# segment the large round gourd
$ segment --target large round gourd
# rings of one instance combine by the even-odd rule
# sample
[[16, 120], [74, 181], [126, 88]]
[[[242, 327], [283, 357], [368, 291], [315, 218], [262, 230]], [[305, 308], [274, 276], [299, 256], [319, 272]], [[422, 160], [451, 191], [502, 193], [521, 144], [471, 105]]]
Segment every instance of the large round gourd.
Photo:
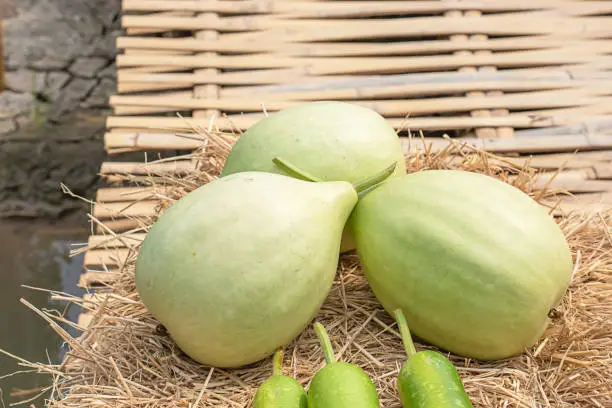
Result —
[[454, 170], [433, 170], [419, 172], [390, 180], [365, 196], [354, 209], [350, 221], [366, 276], [376, 296], [388, 312], [400, 307], [410, 322], [414, 334], [429, 343], [462, 356], [485, 360], [501, 359], [520, 353], [539, 339], [548, 324], [548, 312], [559, 303], [569, 284], [572, 270], [571, 252], [563, 233], [546, 210], [517, 188], [486, 175]]
[[357, 194], [351, 184], [346, 182], [309, 182], [271, 173], [257, 172], [244, 172], [215, 180], [189, 193], [166, 210], [148, 232], [138, 255], [135, 273], [137, 289], [142, 301], [151, 313], [164, 325], [175, 342], [190, 357], [203, 364], [219, 367], [238, 367], [261, 360], [298, 335], [316, 314], [330, 290], [337, 267], [339, 246], [343, 227], [357, 201]]
[[260, 171], [284, 174], [282, 170], [272, 162], [273, 158], [279, 156], [295, 166], [320, 180], [358, 182], [374, 175], [396, 162], [395, 174], [406, 174], [405, 161], [401, 144], [396, 132], [376, 111], [354, 104], [335, 101], [319, 101], [300, 104], [271, 114], [248, 128], [244, 134], [239, 137], [228, 156], [222, 172], [222, 176], [245, 171]]

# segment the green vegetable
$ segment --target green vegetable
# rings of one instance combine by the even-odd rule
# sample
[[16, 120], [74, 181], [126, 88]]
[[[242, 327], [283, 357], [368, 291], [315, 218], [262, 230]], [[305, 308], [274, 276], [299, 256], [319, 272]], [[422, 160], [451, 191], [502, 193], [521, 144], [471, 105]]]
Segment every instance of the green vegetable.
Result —
[[406, 320], [401, 310], [397, 309], [394, 314], [400, 330], [407, 356], [407, 360], [402, 366], [398, 379], [398, 389], [403, 408], [472, 408], [472, 405], [462, 383], [455, 366], [439, 352], [428, 350], [416, 352]]
[[313, 183], [277, 174], [261, 172], [243, 172], [215, 180], [191, 192], [176, 202], [162, 214], [146, 235], [137, 259], [135, 274], [138, 292], [144, 305], [166, 328], [178, 346], [193, 359], [203, 364], [220, 367], [238, 367], [258, 361], [274, 353], [277, 348], [288, 343], [303, 330], [317, 313], [330, 289], [336, 272], [343, 227], [358, 198], [356, 191], [350, 183], [342, 181]]
[[[278, 155], [320, 180], [358, 182], [380, 171], [391, 163], [397, 163], [394, 175], [403, 175], [406, 171], [402, 146], [395, 130], [387, 123], [383, 117], [374, 111], [355, 104], [333, 101], [321, 101], [304, 103], [271, 114], [250, 127], [237, 141], [232, 148], [222, 171], [222, 177], [239, 172], [248, 171], [260, 171], [283, 174], [283, 170], [273, 164], [272, 159]], [[353, 249], [352, 238], [347, 230], [342, 243], [342, 251]]]
[[316, 321], [314, 328], [322, 347], [325, 358], [326, 365], [314, 375], [308, 393], [308, 408], [379, 408], [379, 401], [376, 389], [368, 375], [359, 367], [349, 363], [336, 361], [330, 340], [324, 327]]
[[290, 377], [282, 375], [282, 367], [283, 349], [280, 347], [274, 355], [272, 376], [262, 383], [257, 392], [254, 399], [253, 408], [307, 408], [307, 395], [303, 387], [294, 379]]
[[568, 286], [572, 271], [572, 258], [570, 249], [561, 230], [546, 210], [517, 188], [491, 177], [470, 172], [450, 170], [430, 170], [390, 179], [363, 197], [353, 211], [350, 221], [365, 274], [377, 298], [389, 313], [400, 307], [410, 322], [413, 333], [429, 343], [462, 356], [483, 360], [503, 359], [520, 353], [537, 341], [549, 323], [548, 314], [560, 301]]

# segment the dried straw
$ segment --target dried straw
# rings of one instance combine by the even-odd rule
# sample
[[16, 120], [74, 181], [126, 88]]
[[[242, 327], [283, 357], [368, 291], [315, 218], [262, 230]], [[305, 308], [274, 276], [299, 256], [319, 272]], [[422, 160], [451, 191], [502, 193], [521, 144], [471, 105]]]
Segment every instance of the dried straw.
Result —
[[[48, 312], [43, 312], [28, 304], [47, 320], [69, 345], [71, 349], [63, 363], [57, 366], [22, 361], [23, 365], [53, 375], [54, 383], [48, 405], [52, 407], [89, 407], [94, 406], [127, 407], [249, 407], [258, 386], [271, 374], [270, 358], [242, 369], [226, 370], [201, 366], [185, 356], [168, 337], [165, 331], [139, 301], [133, 274], [137, 250], [136, 246], [115, 281], [96, 291], [96, 295], [85, 300], [55, 293], [53, 297], [82, 305], [93, 318], [80, 338], [70, 338], [56, 322], [66, 320]], [[612, 213], [587, 215], [571, 214], [558, 220], [573, 249], [576, 265], [570, 288], [561, 305], [551, 313], [553, 322], [538, 344], [520, 356], [491, 363], [483, 363], [452, 356], [475, 407], [612, 407], [612, 237], [610, 232]], [[349, 254], [341, 257], [337, 278], [326, 302], [317, 318], [328, 330], [339, 359], [360, 365], [374, 379], [383, 407], [400, 407], [395, 380], [405, 355], [393, 321], [375, 299], [361, 271], [357, 255]], [[533, 191], [534, 171], [528, 168], [516, 168], [499, 158], [475, 149], [465, 149], [452, 142], [446, 150], [434, 154], [426, 148], [414, 149], [406, 158], [409, 172], [427, 169], [456, 168], [489, 174], [521, 188], [538, 200], [546, 200], [553, 192]], [[193, 155], [201, 171], [179, 178], [151, 175], [148, 182], [153, 185], [173, 186], [172, 195], [160, 197], [160, 211], [180, 196], [217, 177], [234, 140], [233, 136], [200, 131], [206, 143], [203, 148]], [[323, 358], [311, 326], [286, 348], [284, 367], [285, 373], [294, 376], [307, 388], [315, 371], [322, 367]], [[417, 342], [417, 349], [428, 347]]]

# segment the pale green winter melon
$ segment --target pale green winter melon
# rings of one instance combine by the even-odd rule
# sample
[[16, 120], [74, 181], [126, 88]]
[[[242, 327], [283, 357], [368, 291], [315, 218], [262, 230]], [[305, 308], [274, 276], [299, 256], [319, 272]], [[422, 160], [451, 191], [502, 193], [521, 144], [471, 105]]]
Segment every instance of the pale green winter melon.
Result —
[[[240, 137], [232, 148], [222, 171], [222, 176], [244, 171], [261, 171], [285, 174], [282, 170], [271, 161], [276, 155], [281, 157], [312, 176], [325, 181], [347, 181], [353, 183], [366, 179], [383, 170], [393, 163], [398, 163], [393, 175], [402, 175], [406, 173], [405, 160], [401, 144], [396, 132], [381, 115], [370, 109], [350, 103], [331, 101], [306, 102], [274, 113], [253, 125]], [[342, 251], [355, 248], [348, 230], [343, 238]]]
[[358, 182], [370, 177], [386, 168], [395, 161], [397, 165], [394, 174], [406, 174], [405, 161], [401, 144], [396, 132], [378, 112], [355, 104], [333, 101], [320, 101], [303, 103], [271, 114], [253, 125], [239, 138], [232, 148], [222, 171], [222, 176], [244, 171], [263, 171], [284, 174], [282, 170], [271, 161], [278, 155], [298, 168], [324, 181], [339, 181]]
[[345, 223], [358, 199], [352, 184], [345, 182], [308, 182], [276, 174], [261, 172], [244, 172], [216, 180], [193, 191], [179, 200], [163, 213], [147, 234], [137, 258], [135, 275], [138, 292], [144, 305], [166, 328], [178, 346], [189, 356], [200, 363], [220, 367], [238, 367], [263, 359], [298, 335], [316, 314], [330, 290], [336, 271], [341, 234]]
[[501, 359], [520, 353], [539, 339], [549, 322], [548, 312], [559, 303], [569, 284], [572, 270], [572, 255], [563, 233], [546, 210], [521, 191], [492, 177], [469, 172], [449, 170], [434, 170], [419, 172], [390, 180], [364, 197], [354, 209], [350, 221], [366, 276], [375, 294], [387, 311], [402, 308], [415, 335], [434, 345], [463, 356], [484, 360]]

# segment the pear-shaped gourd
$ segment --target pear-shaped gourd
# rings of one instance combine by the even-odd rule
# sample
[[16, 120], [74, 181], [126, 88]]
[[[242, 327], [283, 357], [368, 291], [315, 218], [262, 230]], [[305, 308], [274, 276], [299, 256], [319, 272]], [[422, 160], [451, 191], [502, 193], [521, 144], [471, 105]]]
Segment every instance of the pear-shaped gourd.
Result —
[[193, 359], [203, 364], [220, 367], [238, 367], [261, 360], [298, 335], [316, 314], [328, 293], [336, 272], [341, 234], [345, 223], [357, 200], [357, 193], [349, 182], [309, 182], [282, 175], [262, 172], [244, 172], [215, 180], [185, 195], [163, 213], [147, 234], [137, 259], [135, 273], [137, 289], [142, 301], [152, 314], [164, 325], [178, 346]]
[[291, 377], [282, 375], [282, 367], [283, 349], [279, 348], [275, 354], [274, 353], [272, 376], [262, 383], [256, 392], [252, 408], [307, 408], [307, 395], [301, 384]]
[[539, 339], [548, 324], [548, 312], [559, 303], [568, 286], [572, 270], [571, 251], [560, 228], [544, 208], [518, 189], [494, 178], [470, 172], [451, 170], [432, 170], [420, 172], [389, 180], [363, 197], [354, 210], [350, 221], [366, 276], [376, 296], [389, 313], [399, 307], [411, 323], [414, 334], [434, 345], [463, 356], [484, 360], [501, 359], [520, 353]]
[[[397, 163], [394, 175], [403, 175], [406, 171], [402, 146], [395, 130], [376, 111], [354, 104], [335, 101], [318, 101], [300, 104], [271, 114], [253, 125], [240, 137], [232, 148], [222, 171], [222, 176], [245, 171], [262, 171], [283, 174], [282, 170], [272, 162], [273, 157], [280, 156], [297, 167], [318, 179], [325, 181], [340, 181], [357, 182], [365, 179], [380, 171], [393, 163]], [[346, 251], [354, 248], [353, 239], [347, 229], [342, 244], [342, 251]]]

